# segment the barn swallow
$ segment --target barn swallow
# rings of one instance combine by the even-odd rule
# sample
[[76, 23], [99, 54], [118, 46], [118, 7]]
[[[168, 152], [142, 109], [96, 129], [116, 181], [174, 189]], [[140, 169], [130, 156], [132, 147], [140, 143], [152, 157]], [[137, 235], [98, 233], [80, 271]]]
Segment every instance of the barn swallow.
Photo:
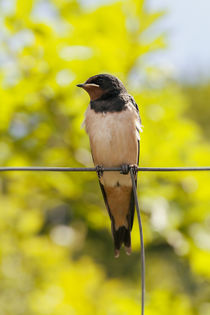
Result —
[[[76, 85], [82, 88], [90, 95], [90, 103], [85, 114], [84, 126], [89, 137], [92, 156], [94, 164], [98, 171], [99, 181], [106, 207], [110, 216], [112, 233], [114, 241], [115, 257], [119, 257], [120, 249], [123, 243], [128, 256], [131, 254], [131, 237], [130, 233], [132, 228], [134, 216], [134, 199], [130, 174], [128, 174], [128, 165], [138, 165], [139, 161], [140, 141], [139, 133], [141, 129], [141, 122], [138, 107], [133, 97], [129, 95], [123, 84], [117, 77], [107, 74], [100, 74], [90, 77], [85, 83]], [[127, 175], [117, 172], [100, 172], [101, 167], [121, 167]]]

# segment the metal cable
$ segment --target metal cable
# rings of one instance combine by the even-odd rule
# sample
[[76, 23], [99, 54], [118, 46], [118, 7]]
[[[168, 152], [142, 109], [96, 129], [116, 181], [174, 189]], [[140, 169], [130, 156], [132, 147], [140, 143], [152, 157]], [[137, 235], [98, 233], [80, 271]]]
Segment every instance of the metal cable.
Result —
[[132, 167], [130, 169], [130, 174], [132, 182], [132, 185], [135, 203], [138, 220], [139, 229], [140, 235], [141, 253], [141, 315], [144, 315], [145, 299], [145, 254], [144, 245], [143, 232], [141, 219], [139, 206], [137, 193], [135, 180], [134, 171]]
[[[9, 171], [37, 171], [46, 172], [50, 171], [59, 172], [88, 172], [92, 172], [96, 171], [96, 168], [74, 167], [48, 167], [36, 166], [32, 167], [28, 166], [30, 167], [0, 167], [0, 172]], [[147, 172], [166, 172], [187, 171], [210, 171], [210, 167], [209, 166], [206, 166], [202, 167], [138, 167], [137, 169], [138, 171]], [[121, 167], [110, 167], [108, 168], [103, 168], [103, 171], [121, 171]]]
[[[141, 253], [141, 293], [142, 291], [141, 298], [141, 315], [144, 315], [145, 301], [145, 257], [144, 244], [142, 224], [141, 219], [139, 206], [138, 199], [135, 182], [134, 170], [131, 166], [129, 170], [131, 176], [133, 192], [137, 214], [140, 235]], [[11, 171], [28, 171], [51, 172], [95, 172], [97, 168], [85, 168], [77, 167], [79, 168], [65, 167], [40, 167], [35, 166], [33, 167], [0, 167], [0, 172]], [[210, 171], [210, 166], [205, 166], [203, 167], [140, 167], [136, 168], [136, 171], [149, 172], [165, 172], [188, 171]], [[103, 168], [102, 171], [122, 171], [121, 167], [110, 167], [108, 168]]]

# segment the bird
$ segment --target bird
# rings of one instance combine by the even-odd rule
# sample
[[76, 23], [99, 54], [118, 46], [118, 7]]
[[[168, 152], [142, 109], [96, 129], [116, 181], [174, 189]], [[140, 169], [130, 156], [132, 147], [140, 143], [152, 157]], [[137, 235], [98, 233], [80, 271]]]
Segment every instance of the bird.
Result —
[[[116, 76], [109, 74], [99, 74], [89, 77], [83, 84], [77, 84], [77, 86], [83, 89], [89, 94], [90, 102], [88, 107], [85, 113], [84, 126], [89, 138], [92, 157], [98, 174], [100, 186], [104, 200], [111, 222], [111, 228], [114, 244], [114, 254], [117, 259], [120, 254], [120, 249], [123, 244], [127, 255], [131, 255], [131, 232], [133, 224], [135, 205], [132, 187], [132, 183], [129, 172], [129, 165], [133, 165], [137, 167], [139, 163], [141, 120], [138, 107], [133, 97], [127, 91], [124, 85]], [[109, 172], [103, 172], [103, 167], [121, 167], [122, 172], [111, 171]], [[135, 172], [135, 183], [137, 186], [137, 172]]]

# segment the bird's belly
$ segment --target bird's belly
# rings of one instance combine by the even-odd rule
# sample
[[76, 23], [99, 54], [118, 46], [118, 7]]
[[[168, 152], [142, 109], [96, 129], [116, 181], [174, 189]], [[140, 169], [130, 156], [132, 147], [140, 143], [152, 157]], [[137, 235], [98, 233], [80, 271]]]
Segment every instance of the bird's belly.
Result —
[[[95, 165], [101, 165], [108, 167], [119, 166], [123, 164], [137, 164], [138, 148], [138, 140], [136, 132], [136, 113], [128, 110], [120, 112], [108, 113], [105, 114], [101, 113], [96, 113], [92, 110], [87, 111], [85, 122], [87, 131], [89, 135], [92, 154]], [[131, 185], [130, 179], [129, 175], [125, 176], [117, 172], [105, 172], [102, 178], [102, 183], [110, 186], [123, 185]]]

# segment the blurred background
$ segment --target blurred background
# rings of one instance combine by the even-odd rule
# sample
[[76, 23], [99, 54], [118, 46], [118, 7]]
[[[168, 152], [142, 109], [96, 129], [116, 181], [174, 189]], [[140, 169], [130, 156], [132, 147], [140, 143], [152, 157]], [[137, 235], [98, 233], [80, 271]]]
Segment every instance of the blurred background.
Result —
[[[120, 1], [92, 0], [0, 0], [0, 166], [70, 166], [81, 167], [92, 166], [88, 138], [81, 126], [89, 100], [87, 95], [74, 86], [92, 75], [107, 72], [118, 76], [124, 83], [139, 105], [144, 128], [142, 135], [140, 164], [145, 167], [166, 166], [204, 166], [210, 164], [210, 123], [210, 43], [209, 39], [210, 25], [209, 15], [210, 5], [209, 1], [125, 0]], [[0, 315], [127, 315], [140, 314], [140, 255], [138, 229], [136, 221], [132, 232], [133, 254], [128, 258], [122, 249], [120, 259], [114, 259], [110, 223], [102, 198], [96, 175], [89, 173], [13, 173], [0, 173]], [[210, 315], [210, 173], [183, 173], [140, 173], [138, 190], [143, 223], [146, 252], [146, 315], [162, 314]]]

